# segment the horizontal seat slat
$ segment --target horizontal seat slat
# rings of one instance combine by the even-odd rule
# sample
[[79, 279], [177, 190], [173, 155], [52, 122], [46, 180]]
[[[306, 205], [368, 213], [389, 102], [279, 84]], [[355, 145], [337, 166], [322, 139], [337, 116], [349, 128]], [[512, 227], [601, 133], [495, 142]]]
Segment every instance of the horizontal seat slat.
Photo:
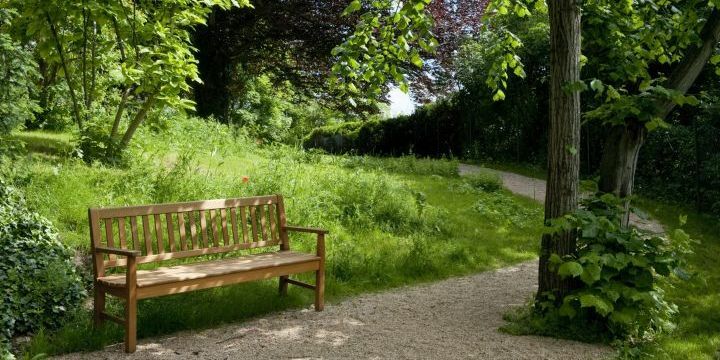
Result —
[[[261, 241], [259, 242], [245, 243], [232, 245], [224, 247], [220, 247], [202, 248], [191, 250], [144, 256], [137, 257], [136, 263], [140, 264], [161, 261], [191, 257], [195, 256], [210, 255], [248, 249], [279, 245], [279, 241], [265, 242]], [[114, 259], [116, 260], [105, 261], [104, 266], [108, 268], [124, 266], [128, 263], [125, 259]]]
[[[254, 270], [295, 264], [309, 262], [320, 261], [319, 257], [313, 254], [301, 253], [290, 251], [274, 252], [250, 255], [234, 258], [167, 267], [163, 267], [151, 270], [137, 270], [137, 284], [139, 288], [183, 281], [201, 279]], [[126, 276], [124, 274], [101, 277], [97, 280], [106, 286], [125, 287]]]

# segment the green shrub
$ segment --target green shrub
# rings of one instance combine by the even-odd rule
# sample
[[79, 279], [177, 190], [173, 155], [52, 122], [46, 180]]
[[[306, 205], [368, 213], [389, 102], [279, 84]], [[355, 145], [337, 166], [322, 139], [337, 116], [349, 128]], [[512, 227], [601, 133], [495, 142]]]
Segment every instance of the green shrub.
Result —
[[502, 179], [497, 173], [489, 171], [484, 170], [464, 176], [466, 180], [473, 188], [487, 192], [494, 192], [500, 190], [502, 187]]
[[85, 295], [81, 280], [72, 261], [72, 254], [58, 239], [57, 233], [46, 219], [27, 209], [21, 196], [13, 189], [0, 180], [0, 282], [2, 286], [0, 294], [0, 343], [7, 345], [12, 335], [29, 333], [44, 327], [55, 327], [61, 324], [62, 315], [80, 304]]
[[666, 299], [663, 286], [669, 285], [667, 280], [672, 274], [683, 275], [681, 268], [683, 258], [689, 251], [689, 237], [681, 229], [676, 230], [670, 238], [641, 231], [634, 228], [627, 229], [621, 227], [622, 202], [608, 193], [600, 197], [593, 197], [583, 201], [583, 209], [557, 223], [562, 229], [578, 229], [578, 255], [562, 257], [551, 255], [552, 269], [561, 276], [576, 278], [578, 287], [558, 303], [555, 299], [537, 304], [541, 310], [550, 311], [577, 323], [600, 323], [613, 338], [624, 340], [632, 344], [652, 339], [656, 334], [669, 331], [675, 328], [671, 318], [677, 313], [677, 307]]
[[428, 175], [438, 175], [448, 177], [458, 177], [458, 160], [453, 160], [441, 159], [437, 160], [425, 159], [420, 159], [413, 156], [406, 156], [386, 158], [381, 158], [366, 156], [347, 156], [342, 158], [342, 165], [349, 168], [359, 168], [383, 172], [389, 172], [401, 174]]

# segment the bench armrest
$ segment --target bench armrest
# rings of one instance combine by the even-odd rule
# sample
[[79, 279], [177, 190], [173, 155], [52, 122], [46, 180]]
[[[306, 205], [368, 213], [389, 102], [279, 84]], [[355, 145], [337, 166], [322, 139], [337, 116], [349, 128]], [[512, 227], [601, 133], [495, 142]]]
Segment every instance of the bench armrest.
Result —
[[103, 253], [107, 254], [111, 254], [128, 257], [137, 257], [141, 255], [141, 252], [137, 250], [133, 250], [114, 248], [107, 247], [101, 246], [96, 246], [94, 249], [95, 252]]
[[303, 232], [310, 233], [323, 234], [327, 234], [328, 230], [317, 228], [306, 227], [294, 226], [286, 226], [283, 228], [290, 231]]

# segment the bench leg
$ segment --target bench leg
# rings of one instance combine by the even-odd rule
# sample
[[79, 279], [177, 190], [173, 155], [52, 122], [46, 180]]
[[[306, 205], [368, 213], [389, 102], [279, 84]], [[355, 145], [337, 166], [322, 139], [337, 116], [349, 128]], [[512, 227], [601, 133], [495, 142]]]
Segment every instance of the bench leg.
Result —
[[136, 342], [137, 320], [137, 299], [127, 299], [126, 303], [125, 312], [125, 353], [132, 353], [136, 351]]
[[322, 311], [324, 308], [324, 287], [325, 277], [324, 270], [321, 266], [321, 269], [316, 272], [315, 299], [315, 311]]
[[288, 276], [280, 276], [279, 279], [279, 292], [280, 296], [286, 296], [287, 294], [288, 284], [287, 282]]
[[93, 322], [95, 327], [99, 327], [103, 322], [103, 314], [105, 310], [106, 299], [106, 295], [105, 291], [100, 288], [96, 283], [94, 289], [94, 314], [93, 318], [94, 322]]

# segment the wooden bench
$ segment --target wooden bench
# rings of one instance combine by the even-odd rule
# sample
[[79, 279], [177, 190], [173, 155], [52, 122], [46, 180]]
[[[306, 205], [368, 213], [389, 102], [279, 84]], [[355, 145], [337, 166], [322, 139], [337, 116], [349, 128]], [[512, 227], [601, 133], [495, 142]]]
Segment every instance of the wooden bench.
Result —
[[[286, 295], [288, 283], [315, 290], [315, 311], [322, 311], [324, 290], [324, 237], [327, 231], [321, 229], [287, 226], [282, 195], [126, 207], [89, 209], [91, 244], [94, 272], [94, 322], [96, 326], [108, 319], [125, 326], [125, 352], [134, 352], [136, 348], [137, 300], [256, 280], [278, 277], [280, 295]], [[136, 270], [139, 264], [230, 252], [278, 245], [280, 250], [158, 268], [151, 270]], [[317, 233], [316, 254], [311, 254], [291, 251], [288, 236], [289, 231]], [[105, 312], [106, 293], [126, 300], [124, 318], [116, 317]], [[290, 279], [288, 275], [315, 271], [316, 283], [312, 285]], [[106, 268], [125, 267], [124, 274], [106, 274]]]

